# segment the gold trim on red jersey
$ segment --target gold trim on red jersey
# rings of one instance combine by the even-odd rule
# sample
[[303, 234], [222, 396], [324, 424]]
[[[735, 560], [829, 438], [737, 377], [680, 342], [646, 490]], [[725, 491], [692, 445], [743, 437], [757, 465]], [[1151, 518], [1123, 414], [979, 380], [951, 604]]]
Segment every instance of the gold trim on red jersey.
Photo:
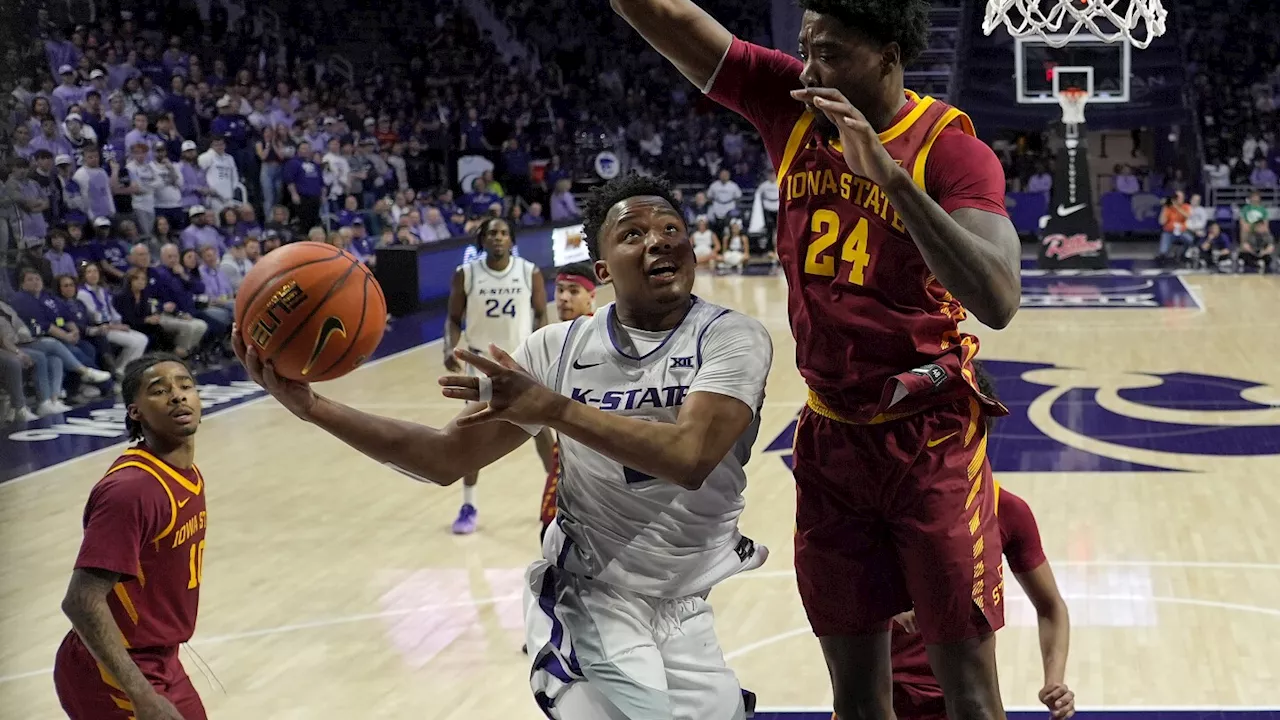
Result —
[[163, 488], [170, 502], [171, 518], [165, 529], [150, 542], [157, 543], [173, 531], [176, 521], [178, 506], [172, 491], [164, 480], [156, 470], [147, 464], [136, 461], [127, 461], [114, 466], [104, 475], [104, 479], [119, 470], [131, 467], [139, 468], [153, 477]]
[[183, 488], [196, 495], [200, 494], [203, 488], [203, 481], [202, 476], [197, 467], [193, 465], [193, 470], [197, 476], [197, 481], [194, 486], [183, 476], [162, 460], [147, 451], [140, 448], [132, 448], [125, 451], [123, 455], [134, 455], [144, 458], [153, 463], [163, 471]]
[[897, 138], [909, 130], [931, 106], [937, 102], [935, 98], [928, 96], [922, 98], [910, 90], [905, 90], [905, 94], [908, 101], [916, 101], [915, 105], [908, 114], [884, 132], [877, 134], [882, 144], [890, 142]]
[[788, 138], [779, 167], [776, 180], [781, 185], [797, 153], [803, 145], [804, 138], [814, 119], [814, 115], [807, 109], [796, 122]]
[[917, 155], [913, 169], [913, 179], [920, 188], [927, 191], [925, 184], [925, 171], [928, 155], [941, 132], [953, 122], [959, 118], [962, 131], [971, 136], [976, 136], [973, 124], [969, 117], [957, 108], [951, 106], [934, 125]]

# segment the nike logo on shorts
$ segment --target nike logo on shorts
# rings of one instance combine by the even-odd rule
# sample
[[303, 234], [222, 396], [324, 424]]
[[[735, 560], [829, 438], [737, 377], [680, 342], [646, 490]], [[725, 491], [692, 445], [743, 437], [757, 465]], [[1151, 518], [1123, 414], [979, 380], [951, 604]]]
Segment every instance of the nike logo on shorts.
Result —
[[936, 447], [957, 434], [960, 431], [956, 431], [942, 437], [932, 440], [927, 441], [927, 447], [931, 448]]

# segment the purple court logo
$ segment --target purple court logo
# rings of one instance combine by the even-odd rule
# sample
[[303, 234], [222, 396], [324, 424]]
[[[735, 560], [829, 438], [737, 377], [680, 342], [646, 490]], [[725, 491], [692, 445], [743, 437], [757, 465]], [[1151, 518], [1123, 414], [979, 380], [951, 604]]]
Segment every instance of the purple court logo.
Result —
[[[999, 397], [1012, 413], [995, 421], [988, 450], [994, 472], [1203, 472], [1222, 469], [1224, 462], [1247, 462], [1280, 455], [1280, 388], [1238, 379], [1190, 373], [1150, 373], [1072, 369], [1045, 364], [984, 360], [984, 365], [995, 381]], [[794, 421], [768, 445], [765, 452], [779, 452], [790, 468]]]

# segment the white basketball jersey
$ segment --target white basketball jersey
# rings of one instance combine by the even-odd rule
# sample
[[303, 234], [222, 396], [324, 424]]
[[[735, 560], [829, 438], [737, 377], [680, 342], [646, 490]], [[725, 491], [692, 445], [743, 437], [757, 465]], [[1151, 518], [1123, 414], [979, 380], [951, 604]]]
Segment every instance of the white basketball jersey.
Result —
[[[539, 329], [517, 352], [515, 360], [555, 391], [603, 411], [656, 422], [675, 423], [684, 399], [693, 392], [713, 392], [739, 399], [756, 413], [750, 426], [698, 490], [689, 490], [625, 466], [561, 433], [557, 519], [544, 538], [543, 557], [568, 571], [650, 596], [674, 598], [701, 594], [726, 577], [762, 564], [768, 552], [740, 534], [736, 522], [744, 506], [745, 466], [757, 433], [765, 382], [772, 359], [771, 339], [762, 324], [748, 316], [697, 299], [680, 325], [664, 334], [625, 329], [616, 320], [613, 303], [591, 316]], [[533, 435], [539, 428], [524, 428]]]
[[464, 286], [467, 298], [464, 334], [464, 341], [467, 346], [487, 353], [491, 343], [509, 352], [520, 345], [533, 331], [534, 319], [532, 306], [533, 290], [533, 276], [536, 266], [531, 262], [513, 255], [504, 271], [497, 272], [488, 267], [484, 258], [479, 258], [461, 266], [464, 274]]

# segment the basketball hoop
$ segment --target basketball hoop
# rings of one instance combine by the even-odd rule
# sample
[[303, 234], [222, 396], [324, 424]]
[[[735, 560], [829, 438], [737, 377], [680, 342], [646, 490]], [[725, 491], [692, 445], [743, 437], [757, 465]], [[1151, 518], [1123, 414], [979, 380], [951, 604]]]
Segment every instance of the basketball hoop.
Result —
[[1062, 110], [1062, 122], [1069, 126], [1084, 124], [1084, 111], [1089, 99], [1089, 92], [1076, 88], [1067, 88], [1060, 91], [1057, 97]]
[[1014, 37], [1040, 36], [1052, 47], [1062, 47], [1082, 31], [1108, 43], [1126, 41], [1141, 50], [1147, 48], [1153, 40], [1165, 34], [1167, 13], [1161, 0], [988, 0], [982, 31], [989, 36], [1002, 23]]

